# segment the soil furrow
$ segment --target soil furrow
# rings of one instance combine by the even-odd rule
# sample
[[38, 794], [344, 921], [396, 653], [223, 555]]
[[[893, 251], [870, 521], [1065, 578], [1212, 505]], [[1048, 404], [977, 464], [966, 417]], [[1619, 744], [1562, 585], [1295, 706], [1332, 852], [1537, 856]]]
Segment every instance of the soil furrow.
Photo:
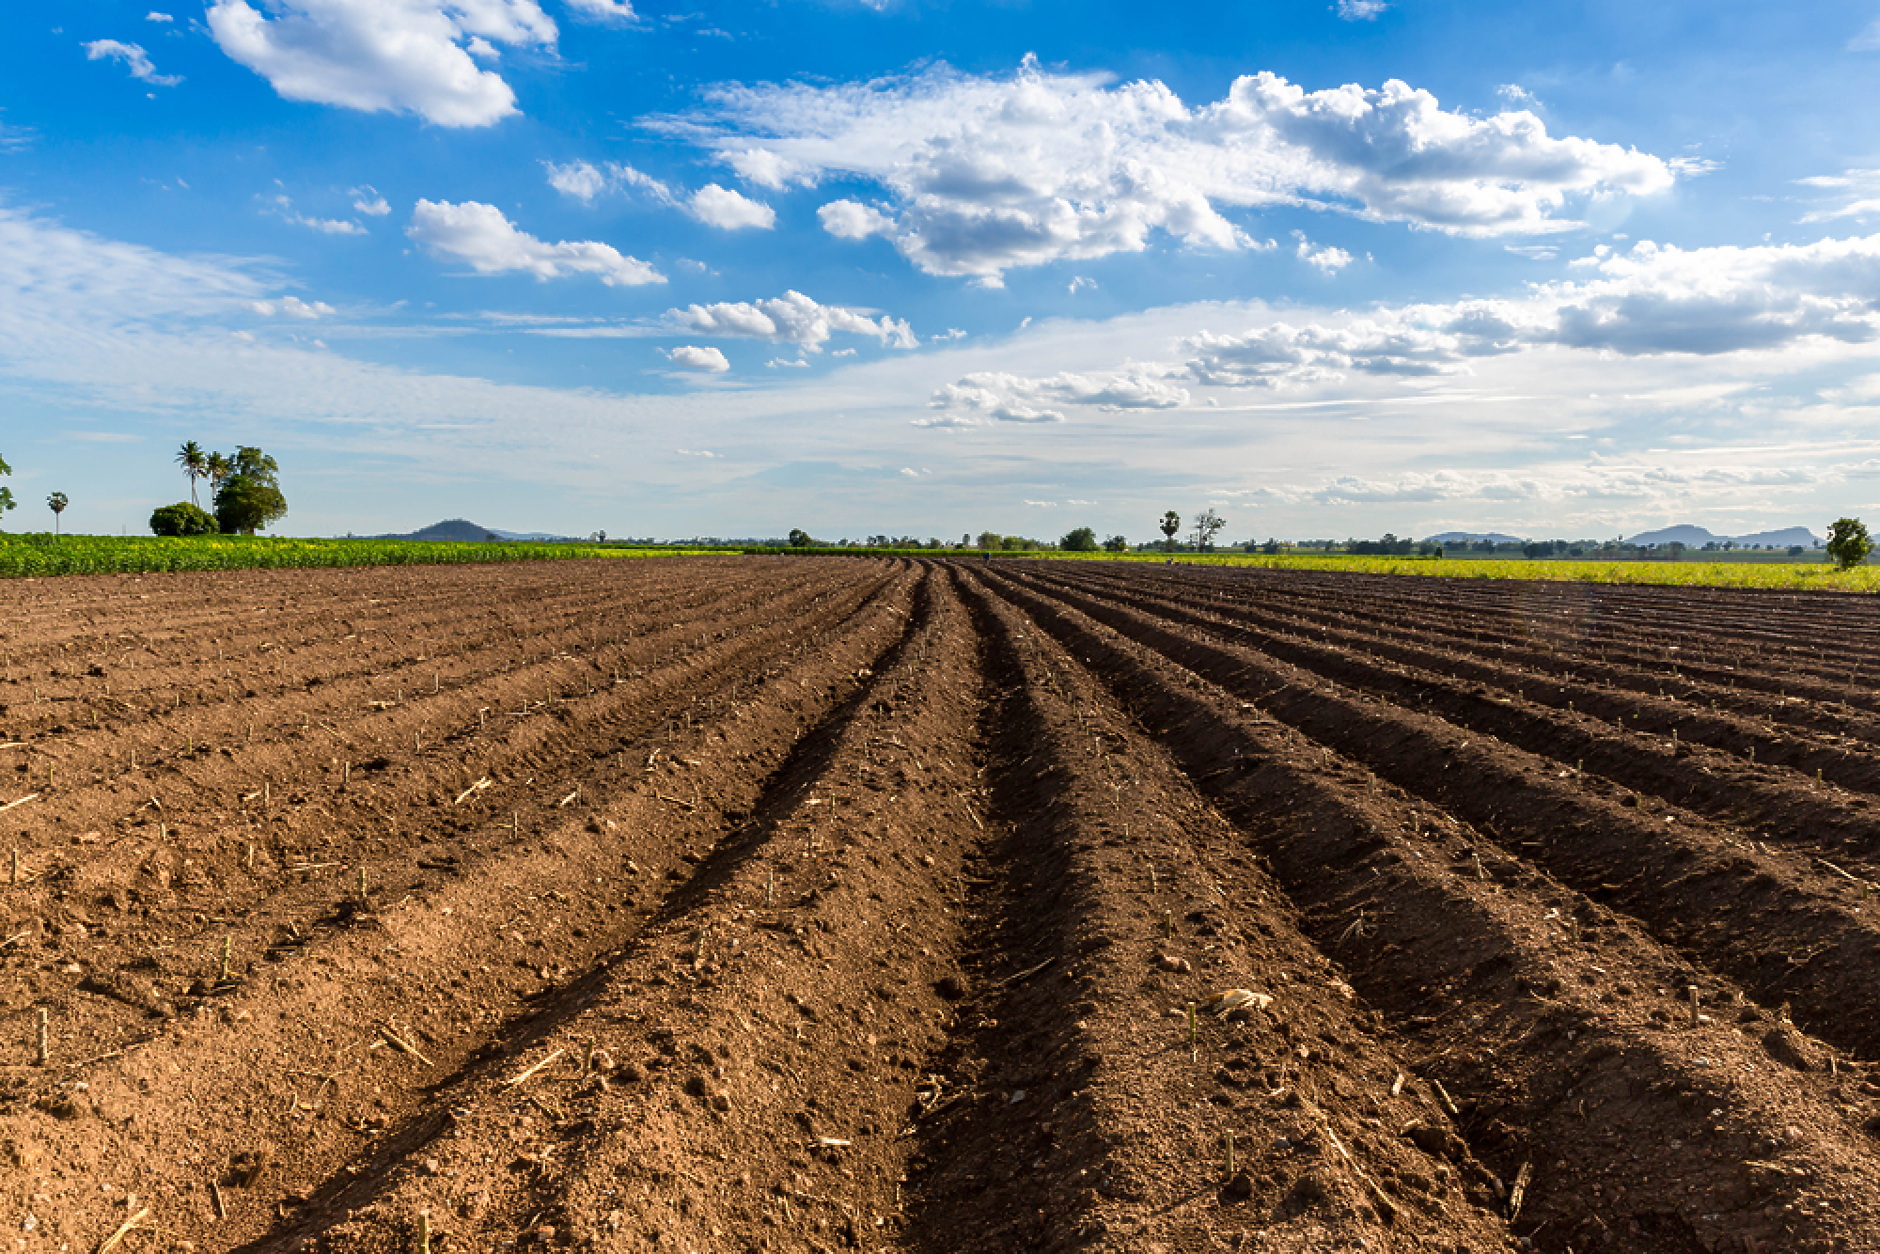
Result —
[[[1733, 592], [1718, 616], [1668, 620], [1640, 609], [1639, 597], [1655, 590], [1562, 584], [1518, 584], [1518, 592], [1433, 599], [1391, 577], [1328, 576], [1335, 586], [1314, 598], [1301, 572], [1158, 572], [1150, 581], [1196, 597], [1237, 606], [1275, 603], [1302, 624], [1368, 625], [1367, 630], [1444, 650], [1458, 650], [1649, 694], [1671, 686], [1688, 698], [1780, 723], [1789, 722], [1835, 734], [1852, 727], [1868, 742], [1880, 742], [1880, 697], [1859, 676], [1880, 674], [1880, 648], [1864, 645], [1876, 626], [1872, 612], [1854, 599], [1832, 595], [1758, 591]], [[1685, 589], [1675, 596], [1719, 596], [1719, 590]]]
[[[452, 1118], [420, 1142], [403, 1145], [319, 1210], [248, 1249], [276, 1250], [316, 1231], [316, 1249], [406, 1251], [420, 1211], [442, 1238], [467, 1228], [595, 1249], [750, 1248], [764, 1238], [870, 1244], [895, 1221], [906, 1142], [900, 1135], [928, 1054], [950, 1012], [936, 986], [957, 978], [941, 891], [976, 831], [958, 794], [968, 785], [976, 657], [957, 647], [958, 607], [939, 581], [929, 580], [912, 619], [852, 696], [830, 711], [764, 787], [749, 816], [702, 814], [690, 820], [708, 844], [696, 872], [672, 890], [649, 925], [506, 1045], [506, 1059], [451, 1082]], [[931, 806], [912, 855], [900, 807], [917, 797]], [[516, 1084], [526, 1064], [547, 1057], [555, 1062]]]
[[[1211, 596], [1207, 609], [1233, 623], [1270, 627], [1298, 639], [1332, 640], [1455, 678], [1518, 688], [1525, 699], [1552, 707], [1594, 714], [1609, 721], [1628, 720], [1627, 728], [1669, 736], [1675, 727], [1684, 740], [1711, 745], [1763, 765], [1781, 766], [1861, 791], [1880, 792], [1880, 770], [1869, 755], [1849, 750], [1880, 743], [1880, 721], [1844, 703], [1863, 696], [1850, 672], [1849, 687], [1828, 689], [1819, 703], [1738, 691], [1723, 684], [1703, 682], [1681, 653], [1650, 659], [1644, 670], [1615, 667], [1591, 659], [1582, 647], [1560, 652], [1501, 642], [1497, 650], [1474, 652], [1459, 648], [1455, 629], [1406, 630], [1399, 621], [1376, 622], [1353, 611], [1300, 614], [1292, 599], [1277, 603], [1243, 597], [1224, 602]], [[1174, 599], [1210, 587], [1206, 580], [1158, 581]], [[1124, 589], [1130, 585], [1085, 575], [1081, 583]], [[1733, 680], [1737, 672], [1723, 667], [1719, 673]]]
[[[1039, 1066], [1002, 1082], [1026, 1086], [1024, 1101], [1057, 1099], [1048, 1116], [1087, 1102], [1104, 1148], [1101, 1170], [1078, 1176], [1088, 1198], [1084, 1233], [1101, 1249], [1228, 1248], [1279, 1250], [1413, 1246], [1437, 1236], [1451, 1249], [1506, 1250], [1510, 1234], [1486, 1209], [1489, 1173], [1465, 1151], [1450, 1165], [1400, 1136], [1406, 1122], [1456, 1134], [1425, 1088], [1391, 1088], [1404, 1069], [1378, 1035], [1376, 1017], [1356, 1006], [1340, 972], [1304, 939], [1282, 894], [1244, 855], [1244, 838], [1204, 804], [1164, 753], [1148, 745], [1093, 675], [1002, 599], [977, 591], [999, 659], [994, 672], [1011, 694], [999, 711], [994, 760], [1008, 764], [993, 782], [998, 814], [1011, 816], [1011, 841], [1046, 849], [1046, 884], [1006, 886], [1012, 931], [1031, 935], [1037, 954], [1078, 961], [1083, 992], [1045, 981], [1004, 1011], [1021, 1013], [1026, 1030], [1049, 1041], [1072, 1018], [1071, 1041], [1031, 1051], [1046, 1060], [1083, 1053], [1089, 1067]], [[993, 1193], [1027, 1195], [1029, 1145], [1007, 1097], [962, 1116], [1003, 1128], [1004, 1157], [937, 1167], [932, 1209], [958, 1211], [981, 1176], [1009, 1182]], [[1052, 1212], [973, 1248], [1064, 1248], [1070, 1215]], [[1207, 998], [1243, 988], [1264, 998], [1223, 1017]]]
[[874, 1251], [1443, 1249], [1642, 1254], [1880, 1251], [1880, 945], [1868, 797], [1880, 724], [1854, 672], [1880, 657], [1868, 599], [1122, 566], [802, 560], [783, 557], [416, 570], [273, 572], [25, 582], [0, 639], [1, 769], [0, 890], [0, 1229], [22, 1254], [96, 1249], [140, 1213], [116, 1249], [389, 1254], [514, 1248]]
[[1195, 640], [1136, 610], [1061, 589], [1053, 597], [1165, 655], [1400, 787], [1442, 806], [1597, 900], [1616, 905], [1696, 962], [1724, 973], [1770, 1009], [1791, 1002], [1810, 1031], [1861, 1057], [1880, 1058], [1880, 992], [1866, 987], [1859, 976], [1880, 954], [1880, 930], [1866, 913], [1858, 887], [1795, 855], [1728, 839], [1689, 812], [1643, 806], [1631, 793], [1616, 799], [1592, 795], [1572, 779], [1572, 768], [1463, 731], [1439, 719], [1340, 694], [1311, 672], [1236, 646]]
[[[1785, 1023], [1744, 1028], [1762, 1018], [1728, 985], [1699, 975], [1599, 907], [1543, 877], [1517, 875], [1476, 833], [1397, 794], [1372, 790], [1363, 772], [1325, 765], [1318, 746], [1070, 608], [1037, 603], [1038, 621], [1108, 680], [1234, 817], [1307, 913], [1307, 926], [1324, 947], [1351, 962], [1354, 982], [1417, 1047], [1417, 1060], [1458, 1102], [1466, 1140], [1515, 1179], [1524, 1162], [1533, 1182], [1517, 1230], [1542, 1249], [1587, 1248], [1611, 1233], [1622, 1249], [1862, 1249], [1872, 1215], [1852, 1184], [1880, 1167], [1880, 1152], [1843, 1110], [1848, 1080], [1817, 1070], [1826, 1051]], [[1440, 1146], [1441, 1131], [1415, 1126], [1406, 1136]], [[1697, 980], [1702, 1017], [1679, 994]]]
[[[526, 732], [523, 746], [499, 739], [479, 746], [473, 767], [440, 762], [444, 781], [417, 765], [399, 771], [383, 760], [348, 785], [334, 778], [318, 793], [284, 793], [271, 811], [255, 798], [219, 797], [224, 809], [202, 813], [217, 797], [206, 788], [191, 811], [142, 806], [108, 838], [96, 831], [51, 867], [6, 897], [17, 943], [0, 961], [23, 973], [0, 1007], [18, 1015], [32, 1002], [58, 1016], [72, 1038], [104, 1042], [144, 1015], [170, 1016], [201, 993], [182, 993], [201, 979], [200, 948], [234, 935], [242, 953], [297, 945], [331, 911], [337, 883], [364, 873], [377, 892], [414, 891], [502, 843], [490, 820], [505, 820], [511, 841], [552, 822], [565, 799], [609, 789], [655, 747], [638, 742], [662, 729], [670, 739], [674, 715], [699, 703], [731, 700], [741, 676], [748, 690], [757, 686], [796, 631], [828, 630], [879, 588], [872, 580], [818, 608], [818, 617], [770, 623], [704, 658], [689, 658], [586, 700], [576, 699], [535, 723], [553, 729], [554, 746], [566, 759], [552, 781], [522, 778], [546, 758], [540, 732]], [[104, 996], [72, 994], [71, 966], [83, 973], [77, 989]], [[155, 952], [146, 943], [152, 930], [162, 935]]]
[[[1529, 678], [1484, 663], [1430, 667], [1431, 656], [1385, 650], [1394, 667], [1377, 663], [1378, 644], [1345, 632], [1326, 632], [1321, 643], [1197, 610], [1162, 598], [1116, 592], [1114, 599], [1208, 634], [1284, 660], [1385, 701], [1434, 713], [1450, 722], [1574, 766], [1577, 777], [1586, 771], [1734, 826], [1752, 825], [1769, 838], [1800, 844], [1842, 860], [1845, 849], [1864, 861], [1880, 844], [1880, 826], [1867, 812], [1869, 797], [1849, 797], [1768, 761], [1749, 767], [1740, 757], [1705, 748], [1703, 715], [1573, 686], [1549, 684], [1538, 697]], [[1880, 768], [1869, 758], [1852, 759], [1844, 751], [1837, 754], [1837, 776], [1857, 775], [1880, 785]], [[1047, 578], [1030, 580], [1035, 586], [1075, 588], [1076, 584]], [[1489, 685], [1510, 696], [1484, 691]]]
[[[567, 984], [586, 962], [634, 931], [663, 898], [662, 877], [690, 878], [699, 833], [690, 816], [705, 807], [673, 797], [696, 781], [724, 779], [733, 787], [711, 804], [735, 810], [815, 719], [847, 694], [862, 669], [898, 634], [908, 577], [893, 595], [876, 601], [847, 627], [804, 640], [780, 681], [765, 685], [713, 727], [673, 741], [674, 768], [659, 767], [584, 796], [578, 807], [550, 808], [527, 842], [501, 844], [489, 858], [466, 857], [457, 874], [413, 889], [402, 901], [375, 886], [367, 904], [336, 883], [337, 908], [320, 928], [276, 949], [277, 962], [237, 961], [230, 991], [214, 990], [152, 1039], [120, 1041], [125, 1053], [74, 1069], [65, 1060], [78, 1049], [60, 1031], [54, 1068], [5, 1072], [28, 1085], [24, 1102], [0, 1117], [0, 1139], [59, 1211], [41, 1230], [89, 1244], [109, 1221], [111, 1194], [97, 1194], [100, 1173], [120, 1191], [131, 1188], [165, 1213], [164, 1224], [214, 1248], [226, 1248], [310, 1194], [320, 1180], [385, 1132], [437, 1110], [424, 1088], [517, 1032], [529, 1000]], [[276, 1150], [263, 1185], [250, 1178], [239, 1156], [257, 1145]], [[86, 1131], [91, 1157], [60, 1153], [74, 1123]], [[231, 1218], [218, 1224], [210, 1182], [219, 1186]], [[161, 1130], [180, 1118], [189, 1132], [180, 1144]], [[202, 953], [200, 970], [211, 971], [215, 955]]]

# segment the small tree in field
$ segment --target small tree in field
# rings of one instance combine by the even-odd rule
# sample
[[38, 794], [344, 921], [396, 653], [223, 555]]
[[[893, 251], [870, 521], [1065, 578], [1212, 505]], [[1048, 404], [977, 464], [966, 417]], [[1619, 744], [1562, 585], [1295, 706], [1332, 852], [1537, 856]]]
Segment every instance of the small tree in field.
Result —
[[1128, 550], [1129, 542], [1126, 536], [1119, 534], [1114, 534], [1103, 541], [1103, 547], [1106, 551], [1115, 552], [1124, 552]]
[[1174, 549], [1174, 537], [1180, 528], [1181, 522], [1179, 514], [1171, 510], [1166, 512], [1159, 524], [1159, 528], [1165, 536], [1165, 546], [1171, 553]]
[[[15, 502], [9, 488], [0, 485], [0, 520], [4, 519], [5, 512], [15, 508]], [[9, 475], [11, 470], [4, 459], [0, 457], [0, 476]]]
[[1096, 551], [1099, 546], [1096, 534], [1091, 527], [1079, 527], [1065, 534], [1060, 541], [1060, 547], [1066, 551], [1081, 552]]
[[215, 513], [220, 531], [230, 534], [240, 533], [250, 535], [285, 516], [288, 507], [278, 485], [278, 467], [274, 459], [257, 447], [241, 446], [231, 461], [231, 471], [215, 495]]
[[60, 528], [60, 517], [69, 502], [66, 494], [59, 492], [53, 492], [47, 499], [48, 508], [55, 514], [55, 539], [58, 535]]
[[1825, 548], [1841, 570], [1848, 570], [1864, 562], [1874, 547], [1867, 528], [1858, 519], [1841, 518], [1830, 526]]
[[1214, 536], [1225, 527], [1225, 521], [1211, 508], [1207, 508], [1195, 519], [1195, 530], [1196, 546], [1199, 551], [1208, 551], [1211, 547]]

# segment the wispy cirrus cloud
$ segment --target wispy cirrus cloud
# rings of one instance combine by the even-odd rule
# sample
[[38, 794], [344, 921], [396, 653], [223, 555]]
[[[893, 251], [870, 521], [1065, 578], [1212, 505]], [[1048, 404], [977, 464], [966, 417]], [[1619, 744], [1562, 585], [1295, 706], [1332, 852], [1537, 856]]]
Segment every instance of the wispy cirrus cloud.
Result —
[[84, 43], [88, 60], [113, 60], [123, 64], [132, 77], [155, 86], [176, 86], [185, 80], [180, 76], [159, 74], [145, 50], [139, 45], [107, 39]]

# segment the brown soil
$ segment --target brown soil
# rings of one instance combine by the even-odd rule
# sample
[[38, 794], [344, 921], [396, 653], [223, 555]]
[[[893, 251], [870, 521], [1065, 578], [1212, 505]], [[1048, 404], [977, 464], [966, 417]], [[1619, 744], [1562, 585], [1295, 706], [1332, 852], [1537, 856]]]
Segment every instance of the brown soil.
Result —
[[[0, 912], [0, 1242], [31, 1252], [120, 1250], [478, 1250], [1344, 1250], [1743, 1251], [1880, 1249], [1880, 854], [1876, 611], [1858, 598], [1039, 564], [736, 558], [18, 582], [1, 642]], [[1221, 1014], [1210, 998], [1240, 988], [1253, 1003]]]

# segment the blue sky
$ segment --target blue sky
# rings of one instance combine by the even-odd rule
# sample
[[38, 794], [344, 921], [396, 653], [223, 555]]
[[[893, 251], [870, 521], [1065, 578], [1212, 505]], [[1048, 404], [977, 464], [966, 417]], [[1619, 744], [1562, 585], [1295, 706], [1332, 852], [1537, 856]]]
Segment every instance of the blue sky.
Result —
[[407, 530], [450, 515], [511, 529], [654, 536], [1007, 532], [1054, 538], [1078, 524], [1147, 540], [1163, 510], [1221, 512], [1231, 539], [1488, 531], [1604, 537], [1685, 521], [1729, 535], [1880, 510], [1880, 153], [1874, 150], [1880, 4], [1517, 5], [1412, 0], [1168, 5], [827, 0], [672, 5], [604, 0], [231, 0], [150, 6], [90, 0], [34, 7], [0, 48], [0, 445], [22, 506], [0, 526], [44, 528], [46, 494], [66, 492], [68, 530], [133, 533], [188, 486], [171, 462], [180, 443], [260, 444], [280, 460], [291, 535]]

